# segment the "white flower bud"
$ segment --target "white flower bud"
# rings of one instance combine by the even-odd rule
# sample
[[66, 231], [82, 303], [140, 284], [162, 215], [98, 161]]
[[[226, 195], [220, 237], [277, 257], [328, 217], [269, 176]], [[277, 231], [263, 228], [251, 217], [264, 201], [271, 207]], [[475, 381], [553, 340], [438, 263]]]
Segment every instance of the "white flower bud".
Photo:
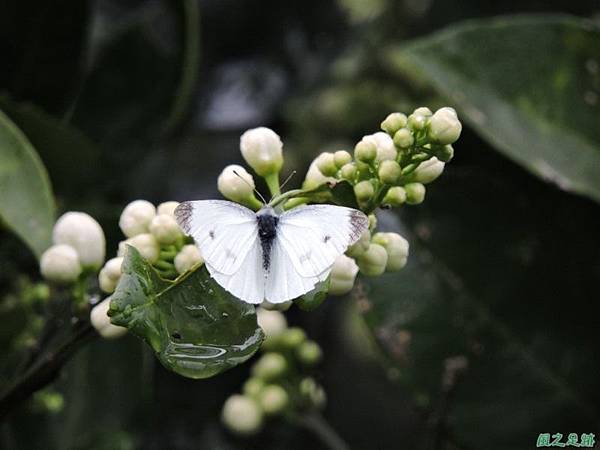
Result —
[[176, 269], [179, 274], [183, 274], [189, 270], [195, 265], [203, 262], [199, 249], [194, 245], [189, 244], [182, 247], [178, 254], [174, 257], [174, 264]]
[[268, 385], [263, 388], [258, 396], [258, 401], [263, 410], [266, 415], [273, 416], [281, 413], [285, 410], [289, 403], [289, 397], [286, 391], [283, 387], [273, 384], [275, 385]]
[[355, 158], [359, 161], [366, 163], [371, 163], [377, 156], [377, 148], [376, 143], [373, 139], [369, 139], [368, 140], [369, 136], [365, 136], [355, 145], [354, 152]]
[[365, 202], [371, 199], [375, 193], [374, 188], [372, 184], [369, 180], [363, 180], [355, 185], [353, 189], [356, 197], [360, 202]]
[[110, 293], [114, 292], [122, 274], [122, 265], [124, 258], [122, 257], [116, 257], [107, 261], [103, 268], [99, 271], [99, 285], [101, 290], [106, 293]]
[[127, 246], [128, 245], [135, 247], [143, 258], [144, 258], [151, 264], [157, 261], [159, 257], [160, 248], [159, 244], [154, 235], [148, 233], [140, 234], [119, 243], [117, 256], [126, 256]]
[[352, 155], [348, 152], [344, 150], [339, 150], [334, 153], [334, 161], [337, 167], [337, 168], [341, 168], [352, 161]]
[[115, 325], [110, 322], [110, 318], [107, 314], [110, 306], [111, 297], [109, 296], [93, 308], [90, 314], [90, 320], [92, 325], [101, 336], [106, 339], [116, 339], [126, 334], [127, 328]]
[[396, 146], [402, 149], [406, 149], [410, 147], [414, 142], [414, 138], [413, 134], [411, 130], [407, 128], [401, 128], [394, 134], [393, 141]]
[[148, 232], [150, 223], [156, 214], [156, 208], [150, 202], [143, 200], [137, 200], [128, 204], [122, 212], [119, 222], [119, 226], [126, 237], [133, 237]]
[[97, 221], [87, 214], [82, 212], [67, 212], [60, 217], [56, 223], [53, 230], [53, 240], [54, 244], [65, 244], [74, 248], [78, 255], [80, 264], [85, 267], [92, 267], [97, 268], [101, 266], [104, 261], [105, 255], [105, 238], [104, 233]]
[[40, 259], [40, 270], [43, 277], [49, 281], [67, 284], [76, 281], [82, 270], [77, 251], [72, 247], [65, 244], [59, 244], [52, 246], [43, 253]]
[[406, 265], [409, 252], [409, 242], [399, 234], [390, 232], [388, 233], [384, 233], [380, 232], [375, 234], [373, 237], [373, 242], [381, 245], [385, 248], [388, 256], [386, 271], [391, 272], [401, 270]]
[[426, 184], [430, 183], [439, 177], [442, 173], [446, 163], [439, 161], [437, 157], [433, 157], [428, 160], [420, 163], [416, 170], [407, 177], [407, 181], [421, 183]]
[[356, 259], [361, 272], [362, 273], [368, 276], [379, 276], [385, 271], [388, 257], [385, 248], [378, 244], [372, 243], [366, 251]]
[[247, 172], [245, 168], [239, 165], [230, 165], [225, 167], [219, 176], [217, 181], [218, 189], [225, 198], [236, 202], [244, 202], [255, 195], [254, 194], [255, 183], [251, 174]]
[[329, 182], [334, 182], [337, 180], [334, 178], [325, 176], [320, 170], [318, 166], [320, 154], [310, 165], [305, 178], [303, 185], [303, 189], [312, 189]]
[[397, 151], [392, 138], [388, 134], [384, 132], [378, 132], [364, 137], [363, 136], [363, 141], [370, 142], [374, 144], [377, 150], [376, 161], [380, 162], [386, 160], [395, 160], [397, 156]]
[[266, 337], [272, 337], [281, 334], [287, 327], [287, 321], [284, 315], [280, 312], [267, 310], [261, 307], [256, 308], [257, 322], [263, 331]]
[[158, 215], [165, 214], [172, 216], [174, 216], [174, 211], [179, 204], [179, 202], [173, 201], [168, 201], [162, 203], [158, 205], [157, 209], [157, 213]]
[[329, 295], [342, 295], [348, 293], [352, 288], [359, 269], [355, 261], [351, 258], [345, 255], [341, 255], [336, 258], [330, 276]]
[[315, 159], [317, 167], [322, 174], [326, 176], [333, 176], [336, 174], [338, 169], [336, 165], [333, 153], [323, 152]]
[[396, 161], [392, 160], [385, 160], [380, 163], [378, 171], [378, 175], [381, 181], [385, 184], [395, 184], [400, 176], [401, 174], [401, 170], [400, 166]]
[[459, 138], [462, 128], [461, 124], [454, 109], [449, 107], [444, 107], [436, 111], [431, 117], [429, 122], [428, 137], [435, 143], [444, 145], [454, 143]]
[[283, 160], [282, 149], [283, 145], [281, 139], [275, 132], [268, 128], [264, 127], [259, 127], [245, 132], [240, 139], [240, 146], [243, 157], [247, 163], [258, 175], [263, 176], [274, 174], [279, 172], [283, 164]]
[[387, 116], [385, 120], [381, 124], [381, 129], [387, 133], [392, 136], [400, 129], [407, 125], [407, 116], [401, 113], [397, 112], [396, 113], [392, 113]]
[[160, 244], [173, 244], [183, 235], [182, 231], [176, 221], [173, 215], [159, 214], [152, 219], [149, 227], [150, 231], [155, 237]]
[[287, 302], [276, 303], [272, 303], [266, 300], [262, 300], [264, 301], [260, 304], [260, 307], [266, 310], [271, 311], [286, 311], [292, 306], [293, 302], [292, 300], [286, 301]]
[[370, 231], [367, 228], [361, 235], [358, 241], [348, 248], [346, 252], [347, 255], [352, 258], [356, 258], [363, 253], [368, 249], [370, 245], [371, 235]]
[[260, 431], [263, 425], [263, 412], [255, 400], [246, 396], [237, 394], [229, 397], [224, 404], [221, 416], [222, 423], [231, 431], [242, 436], [248, 436], [256, 433]]

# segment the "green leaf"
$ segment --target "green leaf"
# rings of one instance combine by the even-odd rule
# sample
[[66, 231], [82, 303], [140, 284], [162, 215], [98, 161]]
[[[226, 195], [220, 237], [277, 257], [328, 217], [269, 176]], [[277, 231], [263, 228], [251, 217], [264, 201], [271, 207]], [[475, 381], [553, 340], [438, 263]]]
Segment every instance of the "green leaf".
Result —
[[263, 334], [257, 324], [254, 306], [238, 300], [218, 285], [210, 276], [204, 266], [184, 276], [173, 282], [161, 279], [156, 272], [139, 254], [135, 248], [129, 247], [123, 266], [123, 275], [115, 292], [112, 296], [110, 312], [112, 323], [126, 327], [133, 333], [147, 342], [154, 350], [161, 364], [179, 374], [191, 378], [208, 378], [244, 362], [254, 354], [262, 342]]
[[51, 243], [51, 236], [55, 213], [55, 206], [50, 183], [46, 170], [35, 150], [24, 134], [18, 128], [4, 113], [0, 110], [0, 217], [8, 227], [14, 231], [30, 248], [38, 258]]
[[311, 311], [317, 308], [324, 302], [327, 297], [328, 292], [330, 283], [330, 278], [327, 278], [326, 280], [317, 284], [313, 290], [294, 300], [294, 303], [301, 309], [305, 311]]
[[389, 54], [394, 71], [427, 80], [459, 110], [459, 115], [495, 148], [540, 178], [554, 183], [564, 190], [584, 195], [600, 202], [600, 26], [592, 21], [559, 15], [532, 15], [472, 21], [454, 26], [403, 47], [392, 49]]

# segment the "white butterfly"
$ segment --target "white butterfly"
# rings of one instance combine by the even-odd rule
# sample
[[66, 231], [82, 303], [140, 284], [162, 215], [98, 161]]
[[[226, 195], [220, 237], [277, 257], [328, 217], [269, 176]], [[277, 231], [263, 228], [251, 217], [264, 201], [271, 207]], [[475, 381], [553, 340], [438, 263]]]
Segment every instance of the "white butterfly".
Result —
[[265, 299], [272, 303], [279, 303], [296, 298], [312, 290], [318, 282], [327, 279], [336, 258], [358, 239], [368, 226], [368, 219], [362, 212], [350, 208], [328, 205], [300, 206], [279, 215], [270, 206], [266, 206], [256, 213], [236, 203], [219, 200], [182, 202], [175, 210], [176, 219], [183, 231], [194, 238], [211, 276], [225, 289], [241, 300], [255, 304], [261, 303]]

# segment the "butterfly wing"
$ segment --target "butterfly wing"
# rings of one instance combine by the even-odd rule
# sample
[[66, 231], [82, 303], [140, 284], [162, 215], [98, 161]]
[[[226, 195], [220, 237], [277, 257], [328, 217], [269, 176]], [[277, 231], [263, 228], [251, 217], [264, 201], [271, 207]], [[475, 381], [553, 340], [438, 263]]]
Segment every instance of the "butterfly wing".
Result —
[[360, 238], [361, 234], [368, 228], [368, 219], [362, 212], [349, 208], [330, 205], [312, 205], [298, 207], [280, 216], [276, 235], [271, 254], [271, 269], [267, 276], [265, 298], [274, 304], [295, 298], [313, 289], [316, 283], [327, 278], [337, 257]]
[[203, 201], [182, 202], [175, 210], [175, 216], [178, 223], [185, 233], [192, 236], [201, 253], [210, 274], [220, 285], [237, 297], [249, 303], [260, 303], [264, 298], [264, 271], [261, 260], [261, 253], [256, 216], [253, 211], [235, 203], [221, 200], [207, 200]]

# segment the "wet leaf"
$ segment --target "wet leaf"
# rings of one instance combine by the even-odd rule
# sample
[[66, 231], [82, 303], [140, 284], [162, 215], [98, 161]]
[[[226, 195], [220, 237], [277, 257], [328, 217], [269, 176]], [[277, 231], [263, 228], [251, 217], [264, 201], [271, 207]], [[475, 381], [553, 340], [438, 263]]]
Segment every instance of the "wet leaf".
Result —
[[22, 131], [0, 110], [0, 217], [4, 223], [28, 245], [35, 255], [39, 257], [44, 250], [50, 246], [52, 229], [54, 222], [55, 206], [50, 183], [46, 170], [37, 153]]
[[123, 275], [113, 296], [109, 313], [114, 324], [127, 327], [131, 332], [145, 340], [154, 350], [158, 358], [165, 367], [181, 375], [191, 378], [208, 378], [246, 361], [259, 347], [264, 335], [257, 324], [254, 306], [240, 301], [224, 290], [211, 278], [204, 266], [173, 282], [161, 279], [155, 271], [139, 254], [134, 248], [129, 247], [123, 267]]
[[317, 308], [324, 302], [327, 297], [328, 292], [329, 288], [330, 280], [329, 278], [324, 281], [317, 284], [313, 290], [294, 300], [294, 303], [301, 309], [305, 311], [311, 311]]
[[592, 21], [557, 15], [539, 15], [480, 20], [458, 25], [391, 51], [390, 55], [394, 71], [427, 80], [459, 110], [459, 115], [495, 148], [537, 176], [558, 186], [562, 189], [584, 195], [600, 202], [600, 26]]

